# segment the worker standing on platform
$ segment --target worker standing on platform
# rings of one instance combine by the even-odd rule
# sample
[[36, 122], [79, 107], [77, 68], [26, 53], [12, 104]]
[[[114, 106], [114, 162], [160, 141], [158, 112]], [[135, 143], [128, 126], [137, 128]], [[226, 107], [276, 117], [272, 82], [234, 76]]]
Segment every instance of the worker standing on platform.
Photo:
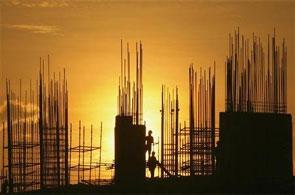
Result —
[[156, 166], [158, 162], [155, 156], [155, 152], [153, 150], [152, 154], [153, 155], [149, 157], [148, 162], [147, 164], [151, 175], [151, 178], [154, 178], [154, 173]]
[[153, 135], [152, 137], [152, 132], [150, 129], [148, 132], [148, 136], [145, 137], [145, 142], [146, 142], [145, 146], [145, 150], [148, 151], [148, 157], [149, 159], [152, 149], [152, 145], [154, 142]]

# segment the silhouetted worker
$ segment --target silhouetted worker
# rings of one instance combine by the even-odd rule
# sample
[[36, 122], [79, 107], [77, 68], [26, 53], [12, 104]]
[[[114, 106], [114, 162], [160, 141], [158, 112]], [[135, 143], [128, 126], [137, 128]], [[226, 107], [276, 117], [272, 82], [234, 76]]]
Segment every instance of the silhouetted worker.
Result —
[[147, 164], [151, 175], [151, 178], [154, 178], [154, 173], [156, 166], [158, 162], [155, 156], [155, 152], [153, 150], [152, 155], [153, 156], [150, 156]]
[[6, 179], [5, 179], [3, 183], [2, 184], [1, 189], [1, 193], [4, 193], [2, 194], [7, 193], [7, 191], [8, 183]]
[[148, 136], [145, 137], [145, 141], [146, 143], [145, 148], [147, 152], [148, 150], [148, 157], [150, 157], [152, 146], [152, 145], [154, 142], [154, 140], [152, 136], [152, 132], [150, 129], [148, 132]]

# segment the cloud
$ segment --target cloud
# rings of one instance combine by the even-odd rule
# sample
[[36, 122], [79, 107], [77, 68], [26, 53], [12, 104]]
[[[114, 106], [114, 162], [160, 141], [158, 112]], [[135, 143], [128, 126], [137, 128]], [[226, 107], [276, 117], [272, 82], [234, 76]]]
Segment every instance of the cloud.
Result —
[[[15, 100], [11, 100], [10, 103], [10, 105], [15, 108], [16, 108], [20, 107], [23, 111], [26, 109], [27, 116], [26, 117], [29, 120], [35, 118], [35, 120], [38, 116], [39, 109], [37, 104], [28, 103], [26, 104], [23, 102], [19, 103], [19, 102]], [[2, 126], [2, 124], [3, 120], [4, 121], [6, 122], [7, 106], [7, 102], [6, 100], [1, 104], [0, 105], [0, 123], [1, 121], [0, 126], [0, 130]], [[24, 121], [25, 117], [23, 114], [20, 119], [22, 121]], [[16, 120], [14, 117], [13, 121], [16, 122]]]
[[68, 7], [69, 5], [69, 0], [10, 0], [6, 2], [6, 5], [11, 6], [24, 7], [31, 8], [35, 7], [46, 8], [51, 8], [64, 7]]
[[60, 33], [60, 29], [55, 26], [43, 25], [39, 25], [21, 24], [17, 24], [13, 25], [9, 24], [6, 24], [2, 26], [6, 27], [5, 28], [17, 30], [24, 31], [28, 31], [37, 34], [44, 34], [59, 35], [63, 35]]

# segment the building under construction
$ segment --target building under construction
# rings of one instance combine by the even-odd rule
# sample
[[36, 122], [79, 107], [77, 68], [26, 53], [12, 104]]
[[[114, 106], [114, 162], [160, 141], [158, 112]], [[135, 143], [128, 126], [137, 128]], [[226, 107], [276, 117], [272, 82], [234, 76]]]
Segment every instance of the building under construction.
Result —
[[[29, 90], [24, 90], [20, 79], [18, 94], [10, 88], [10, 81], [6, 80], [6, 123], [3, 123], [3, 127], [2, 136], [3, 140], [2, 157], [1, 186], [8, 188], [4, 191], [11, 192], [27, 192], [42, 189], [42, 190], [62, 187], [70, 184], [70, 171], [78, 170], [78, 173], [82, 172], [84, 177], [84, 170], [90, 170], [90, 179], [92, 169], [100, 168], [101, 163], [91, 162], [87, 167], [84, 163], [84, 153], [90, 152], [101, 149], [101, 142], [99, 147], [93, 147], [91, 138], [91, 146], [85, 146], [85, 137], [83, 136], [83, 146], [79, 142], [79, 146], [71, 148], [72, 144], [72, 139], [68, 139], [72, 137], [72, 127], [69, 134], [68, 119], [68, 95], [67, 82], [64, 69], [63, 76], [60, 72], [57, 76], [54, 72], [52, 77], [50, 70], [50, 59], [48, 55], [47, 62], [47, 79], [45, 73], [45, 60], [40, 57], [40, 66], [39, 77], [34, 88], [31, 80]], [[79, 163], [79, 167], [75, 170], [75, 166], [71, 167], [71, 153], [78, 151], [79, 155], [83, 155], [83, 163]], [[84, 136], [85, 130], [83, 127], [83, 134]]]
[[[198, 80], [198, 75], [192, 64], [189, 69], [189, 122], [187, 127], [185, 121], [182, 127], [179, 122], [179, 110], [178, 88], [175, 89], [171, 94], [165, 86], [162, 86], [162, 97], [161, 120], [161, 130], [162, 144], [161, 159], [164, 169], [161, 170], [161, 177], [182, 176], [213, 175], [215, 168], [215, 156], [213, 152], [215, 148], [215, 139], [216, 135], [215, 122], [215, 64], [212, 72], [210, 67], [208, 72], [200, 70]], [[169, 173], [164, 173], [165, 168]]]
[[11, 88], [9, 81], [6, 81], [6, 124], [3, 124], [3, 178], [2, 183], [7, 182], [9, 192], [20, 192], [57, 187], [69, 184], [68, 165], [68, 96], [67, 83], [64, 70], [63, 76], [54, 74], [52, 79], [49, 69], [50, 59], [48, 55], [47, 61], [48, 67], [48, 79], [46, 83], [45, 78], [44, 69], [45, 63], [44, 59], [40, 59], [40, 66], [39, 77], [34, 90], [30, 81], [30, 90], [23, 90], [21, 81], [20, 80], [18, 96]]
[[[78, 133], [78, 145], [73, 146], [72, 132], [73, 132], [72, 128], [72, 124], [70, 124], [70, 146], [69, 163], [70, 161], [69, 170], [69, 174], [71, 178], [71, 184], [80, 184], [99, 185], [107, 181], [101, 179], [101, 173], [103, 168], [110, 165], [102, 162], [102, 152], [101, 154], [102, 146], [102, 121], [100, 125], [99, 133], [94, 131], [93, 125], [90, 126], [90, 145], [86, 145], [86, 138], [89, 134], [87, 136], [87, 130], [80, 120], [79, 122]], [[96, 146], [93, 142], [93, 134], [99, 134], [99, 146]], [[98, 161], [94, 159], [94, 153], [99, 153]]]
[[30, 86], [29, 96], [26, 90], [24, 96], [22, 96], [21, 80], [20, 83], [19, 93], [17, 96], [11, 89], [8, 80], [6, 83], [6, 98], [7, 118], [6, 123], [3, 123], [3, 127], [2, 134], [3, 138], [2, 159], [2, 176], [1, 184], [7, 186], [9, 192], [18, 192], [34, 190], [40, 188], [40, 161], [39, 163], [40, 155], [40, 150], [39, 135], [39, 124], [36, 118], [37, 110], [34, 105], [34, 101], [38, 101], [33, 98], [32, 99], [34, 92]]
[[[161, 169], [161, 178], [166, 182], [168, 178], [181, 183], [185, 180], [175, 180], [175, 178], [193, 178], [200, 183], [207, 181], [204, 185], [208, 187], [214, 178], [219, 178], [222, 184], [223, 178], [240, 185], [274, 181], [287, 180], [292, 177], [292, 130], [291, 115], [287, 113], [287, 67], [286, 60], [287, 53], [284, 40], [281, 49], [276, 45], [275, 34], [272, 40], [272, 46], [268, 43], [267, 56], [264, 52], [261, 40], [253, 35], [253, 41], [250, 47], [250, 41], [242, 36], [237, 32], [234, 37], [229, 36], [229, 56], [226, 63], [226, 112], [220, 113], [220, 129], [216, 128], [215, 111], [215, 62], [213, 69], [196, 71], [191, 64], [189, 71], [189, 86], [188, 90], [189, 96], [189, 121], [181, 125], [179, 121], [179, 89], [169, 90], [166, 86], [162, 86], [161, 127], [161, 156], [158, 165]], [[119, 80], [118, 115], [116, 119], [115, 138], [115, 151], [117, 184], [121, 179], [129, 182], [126, 178], [136, 175], [141, 172], [141, 177], [135, 177], [137, 182], [142, 181], [143, 173], [138, 169], [132, 169], [137, 172], [127, 171], [135, 167], [143, 169], [143, 142], [144, 133], [136, 129], [138, 114], [138, 102], [142, 105], [141, 89], [137, 86], [142, 86], [141, 79], [142, 68], [141, 49], [139, 53], [140, 59], [136, 58], [137, 83], [134, 91], [130, 94], [129, 66], [129, 47], [127, 44], [127, 60], [121, 59], [121, 76]], [[141, 162], [137, 161], [137, 156], [141, 156]], [[125, 158], [119, 156], [124, 154]], [[130, 99], [131, 94], [135, 95]]]
[[[277, 46], [275, 32], [271, 40], [268, 35], [268, 47], [265, 53], [261, 39], [253, 34], [252, 43], [244, 36], [240, 37], [239, 29], [234, 36], [229, 35], [229, 55], [226, 62], [226, 98], [225, 103], [226, 111], [220, 113], [220, 135], [215, 126], [215, 64], [214, 70], [204, 71], [200, 70], [199, 76], [191, 65], [189, 69], [189, 122], [179, 125], [179, 114], [178, 89], [171, 93], [166, 87], [162, 87], [161, 130], [161, 161], [164, 168], [161, 172], [162, 177], [180, 176], [214, 175], [227, 178], [231, 181], [253, 183], [260, 181], [285, 180], [292, 177], [292, 120], [291, 115], [287, 113], [287, 51], [284, 39], [281, 48]], [[166, 168], [170, 174], [163, 173]]]
[[121, 42], [121, 76], [119, 77], [118, 106], [118, 115], [116, 116], [115, 133], [115, 182], [119, 185], [134, 185], [134, 183], [142, 183], [145, 178], [145, 134], [146, 128], [144, 123], [143, 125], [143, 82], [142, 78], [143, 62], [143, 52], [142, 43], [136, 44], [136, 80], [133, 84], [131, 92], [130, 69], [130, 56], [129, 45], [127, 42], [127, 52], [124, 56], [122, 40]]
[[[188, 122], [180, 123], [180, 117], [179, 88], [169, 88], [163, 85], [161, 95], [161, 121], [160, 156], [157, 162], [160, 178], [146, 179], [146, 128], [143, 115], [143, 46], [141, 42], [135, 44], [135, 81], [131, 82], [131, 60], [129, 44], [124, 45], [121, 40], [121, 70], [119, 78], [117, 102], [117, 114], [115, 120], [115, 163], [110, 164], [102, 162], [102, 122], [97, 133], [92, 125], [88, 129], [80, 120], [77, 128], [68, 123], [68, 91], [65, 73], [51, 76], [49, 68], [50, 58], [47, 59], [48, 69], [47, 77], [45, 73], [45, 61], [41, 58], [39, 77], [34, 88], [31, 82], [29, 91], [23, 90], [21, 80], [17, 94], [11, 89], [9, 81], [6, 82], [6, 120], [3, 124], [3, 148], [1, 179], [1, 186], [8, 186], [8, 192], [25, 192], [37, 190], [59, 189], [76, 192], [76, 190], [91, 192], [121, 192], [125, 190], [129, 192], [207, 192], [217, 188], [216, 192], [230, 190], [235, 187], [239, 189], [242, 184], [245, 189], [253, 187], [255, 193], [258, 184], [265, 184], [270, 190], [279, 183], [292, 180], [292, 116], [287, 113], [287, 51], [284, 39], [281, 48], [277, 44], [275, 32], [265, 51], [261, 40], [253, 34], [252, 42], [240, 34], [238, 30], [233, 36], [229, 34], [229, 54], [226, 60], [225, 85], [225, 112], [220, 113], [219, 128], [216, 127], [215, 110], [215, 68], [215, 61], [213, 68], [196, 70], [191, 64], [188, 71]], [[113, 182], [108, 182], [107, 188], [99, 186], [104, 182], [101, 177], [103, 167], [115, 168]], [[92, 142], [94, 134], [99, 135], [99, 145]], [[99, 158], [93, 158], [99, 152]], [[78, 135], [74, 140], [72, 134]]]
[[268, 35], [268, 44], [267, 51], [264, 50], [261, 39], [253, 34], [252, 43], [250, 47], [250, 40], [240, 36], [239, 29], [233, 36], [229, 34], [229, 55], [226, 62], [226, 111], [220, 114], [220, 140], [217, 159], [218, 165], [218, 174], [233, 181], [257, 182], [266, 181], [284, 181], [292, 178], [293, 167], [292, 164], [292, 116], [287, 113], [287, 50], [283, 39], [282, 47], [278, 47], [275, 32], [271, 40]]

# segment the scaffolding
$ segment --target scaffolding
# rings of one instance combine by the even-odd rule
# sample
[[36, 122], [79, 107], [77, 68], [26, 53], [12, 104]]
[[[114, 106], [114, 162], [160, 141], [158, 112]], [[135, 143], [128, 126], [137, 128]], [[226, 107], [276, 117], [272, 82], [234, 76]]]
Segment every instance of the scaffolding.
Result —
[[[59, 73], [58, 78], [53, 73], [53, 78], [51, 78], [49, 66], [50, 60], [48, 55], [48, 83], [45, 82], [44, 65], [44, 60], [40, 59], [39, 99], [39, 126], [40, 134], [39, 132], [40, 140], [40, 184], [41, 189], [58, 187], [69, 184], [68, 165], [68, 95], [67, 82], [65, 76], [65, 68], [63, 74], [63, 78], [61, 78], [61, 73]], [[41, 62], [42, 64], [42, 70], [41, 67]]]
[[37, 116], [38, 113], [35, 105], [34, 92], [32, 88], [32, 84], [30, 81], [30, 88], [28, 93], [27, 89], [23, 94], [21, 79], [19, 82], [19, 93], [17, 94], [13, 92], [10, 86], [10, 81], [6, 80], [6, 85], [6, 124], [3, 122], [2, 145], [3, 143], [2, 160], [3, 164], [2, 168], [1, 185], [6, 185], [8, 193], [17, 192], [31, 191], [39, 188], [40, 184], [39, 175], [40, 170], [39, 155], [39, 143], [38, 139], [39, 132]]
[[[99, 142], [99, 146], [93, 146], [93, 125], [91, 125], [90, 130], [90, 145], [85, 145], [86, 129], [84, 125], [79, 121], [78, 136], [78, 145], [73, 147], [72, 146], [72, 124], [70, 124], [70, 172], [71, 184], [78, 184], [82, 183], [86, 184], [99, 185], [106, 181], [101, 179], [101, 170], [105, 165], [105, 167], [110, 165], [101, 162], [102, 138], [102, 121], [100, 125]], [[93, 154], [94, 150], [99, 152], [99, 158], [95, 161]], [[85, 161], [88, 159], [88, 162]]]
[[[50, 58], [48, 54], [47, 61], [47, 71], [45, 74], [45, 60], [40, 58], [40, 67], [38, 79], [36, 82], [36, 88], [32, 87], [31, 80], [29, 90], [23, 90], [22, 81], [19, 81], [19, 89], [17, 95], [11, 88], [10, 81], [6, 80], [6, 120], [3, 124], [2, 131], [2, 158], [0, 183], [3, 191], [11, 193], [16, 192], [28, 192], [41, 189], [57, 188], [68, 185], [74, 182], [71, 178], [71, 171], [73, 176], [77, 170], [79, 177], [77, 177], [78, 183], [85, 183], [98, 185], [110, 183], [110, 180], [102, 179], [101, 175], [102, 169], [107, 170], [113, 164], [101, 162], [102, 154], [102, 124], [101, 122], [99, 147], [93, 145], [93, 127], [91, 126], [90, 146], [85, 144], [85, 128], [83, 125], [83, 135], [81, 139], [81, 121], [79, 124], [79, 145], [72, 148], [72, 123], [70, 126], [70, 135], [68, 124], [68, 93], [65, 69], [63, 71], [63, 76], [60, 72], [57, 77], [55, 73], [50, 74]], [[72, 156], [76, 153], [79, 155], [79, 161], [77, 165], [73, 164]], [[99, 151], [99, 158], [96, 162], [93, 158], [93, 151]], [[90, 161], [88, 165], [86, 159]], [[98, 169], [98, 175], [95, 174]], [[80, 177], [80, 172], [83, 177]], [[87, 175], [87, 180], [85, 174]]]
[[275, 29], [270, 43], [270, 36], [268, 35], [267, 44], [268, 42], [267, 53], [265, 51], [262, 44], [262, 40], [253, 33], [252, 42], [252, 46], [250, 40], [242, 35], [241, 37], [238, 29], [233, 36], [229, 33], [229, 54], [226, 61], [226, 76], [225, 74], [226, 85], [225, 89], [226, 99], [225, 98], [227, 112], [251, 112], [284, 113], [287, 111], [287, 50], [284, 38], [281, 49], [276, 43], [276, 38]]
[[[200, 77], [198, 81], [197, 74], [192, 64], [189, 69], [189, 125], [187, 127], [185, 121], [183, 129], [179, 123], [179, 111], [178, 88], [171, 93], [168, 88], [162, 85], [162, 97], [161, 120], [161, 144], [161, 163], [164, 168], [161, 172], [161, 177], [180, 176], [210, 175], [214, 174], [215, 168], [215, 157], [214, 153], [217, 135], [215, 125], [215, 62], [214, 65], [213, 75], [210, 67], [207, 76], [206, 71], [200, 70]], [[165, 168], [167, 171], [163, 172]]]
[[161, 177], [168, 177], [172, 175], [177, 175], [178, 169], [178, 127], [179, 129], [178, 118], [179, 109], [178, 100], [178, 90], [176, 86], [175, 95], [173, 89], [172, 92], [169, 88], [164, 85], [162, 87], [162, 95], [161, 93], [162, 98], [161, 119], [161, 144], [162, 142], [161, 149], [161, 165], [168, 171], [165, 171], [162, 167], [161, 172]]
[[3, 156], [2, 179], [1, 184], [7, 183], [8, 187], [8, 192], [26, 192], [41, 189], [58, 187], [69, 184], [68, 169], [68, 98], [67, 82], [65, 78], [65, 69], [62, 80], [60, 72], [57, 80], [54, 72], [53, 79], [50, 74], [50, 59], [48, 54], [47, 60], [48, 72], [48, 82], [45, 81], [45, 60], [40, 57], [40, 65], [39, 78], [36, 82], [36, 90], [33, 90], [31, 80], [29, 90], [23, 91], [21, 79], [19, 85], [19, 92], [17, 96], [10, 87], [10, 81], [6, 80], [6, 127], [3, 123]]

